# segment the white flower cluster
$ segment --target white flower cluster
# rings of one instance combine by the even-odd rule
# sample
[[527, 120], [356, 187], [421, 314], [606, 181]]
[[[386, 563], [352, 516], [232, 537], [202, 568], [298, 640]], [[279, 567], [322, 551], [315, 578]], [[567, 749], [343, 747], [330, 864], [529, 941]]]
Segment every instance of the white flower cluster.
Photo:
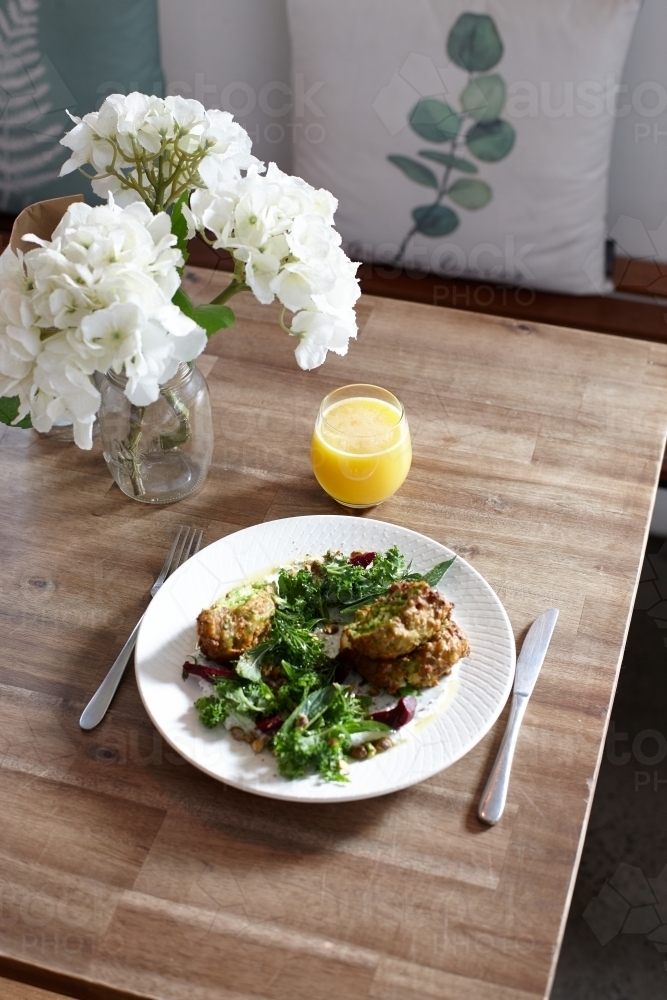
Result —
[[205, 109], [200, 102], [176, 96], [161, 98], [134, 92], [128, 95], [114, 94], [106, 98], [99, 111], [85, 115], [82, 119], [70, 115], [76, 126], [59, 141], [73, 151], [59, 172], [64, 175], [86, 164], [92, 165], [97, 172], [92, 184], [94, 192], [104, 199], [112, 192], [118, 204], [125, 205], [142, 199], [149, 190], [158, 210], [165, 208], [191, 186], [211, 186], [240, 176], [240, 171], [260, 162], [251, 153], [251, 140], [247, 133], [228, 112]]
[[48, 242], [29, 235], [23, 238], [40, 246], [17, 257], [9, 247], [0, 258], [0, 396], [19, 396], [19, 419], [29, 413], [35, 429], [47, 432], [60, 416], [73, 422], [76, 443], [84, 449], [92, 446], [92, 425], [101, 400], [91, 375], [111, 369], [127, 374], [126, 396], [136, 405], [143, 406], [158, 399], [159, 385], [173, 376], [180, 362], [193, 360], [206, 345], [206, 333], [170, 302], [181, 280], [177, 269], [183, 262], [166, 212], [154, 216], [143, 202], [123, 208], [111, 203], [92, 208], [80, 202], [70, 206]]
[[264, 176], [256, 165], [249, 168], [245, 177], [238, 179], [220, 179], [206, 190], [194, 191], [186, 216], [193, 230], [210, 231], [215, 236], [214, 247], [228, 249], [237, 261], [242, 262], [245, 281], [261, 304], [270, 304], [276, 296], [286, 309], [295, 313], [289, 331], [300, 340], [295, 352], [298, 363], [303, 369], [311, 369], [324, 363], [328, 349], [344, 356], [350, 338], [356, 337], [357, 329], [354, 305], [360, 294], [356, 273], [358, 265], [350, 261], [340, 246], [341, 239], [333, 227], [333, 216], [338, 202], [327, 190], [317, 190], [300, 178], [286, 175], [272, 162]]
[[29, 413], [35, 429], [47, 432], [59, 417], [73, 422], [77, 445], [91, 448], [93, 422], [101, 400], [92, 375], [112, 369], [127, 376], [126, 395], [133, 404], [144, 407], [158, 398], [160, 385], [172, 378], [180, 362], [193, 360], [205, 347], [206, 333], [171, 301], [179, 286], [182, 257], [165, 210], [183, 196], [191, 196], [183, 211], [192, 232], [214, 233], [214, 247], [227, 249], [236, 260], [235, 277], [218, 301], [218, 305], [248, 286], [262, 304], [278, 299], [293, 315], [289, 332], [297, 338], [296, 359], [304, 370], [322, 365], [328, 350], [344, 355], [357, 331], [354, 304], [359, 296], [356, 268], [343, 251], [332, 221], [337, 204], [332, 195], [270, 165], [267, 172], [251, 152], [250, 136], [227, 113], [205, 109], [198, 101], [133, 94], [108, 96], [99, 111], [86, 115], [61, 141], [73, 151], [61, 174], [89, 164], [94, 167], [93, 190], [109, 202], [94, 209], [80, 202], [70, 206], [49, 241], [26, 235], [37, 247], [22, 255], [8, 249], [0, 259], [0, 397], [19, 397], [18, 422]]

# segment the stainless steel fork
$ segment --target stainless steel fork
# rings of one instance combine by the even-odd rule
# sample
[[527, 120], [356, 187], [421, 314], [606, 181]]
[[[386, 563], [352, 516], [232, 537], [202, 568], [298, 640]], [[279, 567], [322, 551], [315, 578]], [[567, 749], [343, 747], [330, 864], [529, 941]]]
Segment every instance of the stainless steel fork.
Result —
[[[135, 645], [139, 629], [143, 618], [143, 614], [139, 621], [104, 679], [84, 710], [80, 718], [80, 727], [89, 731], [100, 723], [107, 711], [119, 684]], [[168, 576], [193, 555], [199, 551], [203, 536], [203, 530], [184, 526], [179, 529], [159, 575], [150, 590], [151, 599], [156, 594]]]

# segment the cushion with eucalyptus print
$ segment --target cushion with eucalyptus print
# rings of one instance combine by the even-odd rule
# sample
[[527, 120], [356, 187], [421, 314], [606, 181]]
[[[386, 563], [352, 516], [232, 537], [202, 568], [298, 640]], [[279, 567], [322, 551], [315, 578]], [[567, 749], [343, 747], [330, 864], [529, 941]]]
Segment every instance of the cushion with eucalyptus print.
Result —
[[288, 0], [295, 88], [302, 96], [294, 111], [295, 171], [313, 184], [329, 188], [340, 199], [336, 222], [349, 251], [358, 259], [380, 261], [451, 276], [463, 274], [485, 280], [580, 294], [600, 293], [610, 288], [605, 272], [607, 180], [619, 81], [641, 0], [335, 0]]

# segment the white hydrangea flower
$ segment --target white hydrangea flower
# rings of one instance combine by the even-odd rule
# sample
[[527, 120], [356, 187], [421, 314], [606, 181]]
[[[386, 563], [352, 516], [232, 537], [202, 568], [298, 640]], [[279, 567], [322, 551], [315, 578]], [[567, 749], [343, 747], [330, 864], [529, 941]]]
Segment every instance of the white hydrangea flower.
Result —
[[36, 430], [44, 432], [50, 430], [55, 420], [62, 417], [72, 422], [75, 442], [82, 449], [92, 448], [92, 427], [100, 402], [100, 395], [89, 374], [78, 365], [76, 356], [72, 351], [66, 334], [62, 332], [48, 338], [36, 360], [30, 399], [31, 420]]
[[144, 200], [155, 212], [167, 207], [184, 191], [194, 187], [215, 187], [241, 178], [241, 171], [261, 163], [251, 154], [251, 141], [247, 133], [228, 112], [205, 109], [199, 101], [176, 96], [161, 98], [134, 92], [127, 95], [113, 94], [106, 98], [99, 111], [88, 114], [81, 119], [70, 115], [76, 126], [59, 141], [73, 152], [61, 169], [61, 176], [90, 163], [96, 172], [91, 181], [94, 192], [105, 200], [110, 193], [121, 206]]
[[141, 312], [138, 306], [132, 302], [118, 302], [83, 316], [80, 325], [80, 338], [75, 339], [74, 347], [83, 359], [89, 359], [95, 366], [95, 370], [102, 371], [112, 369], [120, 373], [124, 365], [129, 362], [141, 349], [142, 344], [140, 332], [143, 326]]
[[19, 397], [20, 405], [17, 421], [22, 420], [30, 411], [30, 394], [32, 386], [32, 376], [36, 359], [41, 350], [40, 331], [36, 325], [33, 311], [27, 298], [27, 283], [19, 259], [8, 247], [0, 257], [0, 397]]
[[193, 230], [214, 234], [213, 247], [227, 249], [243, 267], [244, 281], [262, 304], [269, 304], [277, 297], [284, 307], [295, 314], [290, 330], [300, 341], [295, 353], [300, 367], [308, 369], [322, 365], [328, 350], [346, 354], [349, 339], [356, 337], [357, 329], [353, 306], [360, 293], [355, 273], [358, 265], [349, 260], [340, 246], [340, 237], [333, 228], [333, 216], [338, 203], [328, 191], [315, 189], [300, 178], [288, 176], [271, 162], [264, 176], [256, 165], [249, 168], [245, 177], [221, 182], [193, 193], [187, 218]]
[[308, 309], [300, 312], [293, 320], [292, 331], [301, 338], [295, 352], [297, 361], [301, 368], [308, 370], [319, 366], [325, 362], [327, 351], [331, 350], [341, 356], [347, 353], [349, 338], [356, 335], [356, 323], [353, 316], [347, 321], [325, 312]]
[[37, 430], [48, 431], [59, 416], [73, 421], [76, 444], [86, 449], [92, 446], [92, 425], [101, 399], [91, 377], [95, 371], [124, 370], [128, 377], [125, 393], [133, 404], [144, 406], [158, 398], [160, 385], [173, 376], [180, 362], [193, 360], [205, 347], [207, 334], [170, 301], [180, 282], [179, 267], [184, 263], [165, 212], [154, 216], [143, 202], [123, 208], [111, 202], [94, 208], [77, 202], [68, 209], [48, 242], [29, 235], [24, 238], [39, 245], [34, 249], [17, 257], [9, 247], [0, 258], [0, 396], [20, 396], [19, 420], [29, 412]]

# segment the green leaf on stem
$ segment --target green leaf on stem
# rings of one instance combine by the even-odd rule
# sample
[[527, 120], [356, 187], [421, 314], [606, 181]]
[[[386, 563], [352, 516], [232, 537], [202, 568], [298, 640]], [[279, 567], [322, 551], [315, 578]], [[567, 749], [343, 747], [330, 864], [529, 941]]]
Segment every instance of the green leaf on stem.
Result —
[[420, 150], [419, 155], [447, 167], [459, 170], [463, 172], [473, 174], [478, 172], [478, 167], [470, 161], [464, 158], [453, 155], [430, 150]]
[[496, 74], [474, 78], [468, 83], [461, 94], [461, 103], [464, 110], [474, 119], [479, 122], [488, 123], [494, 121], [499, 118], [505, 103], [506, 91], [505, 84], [501, 76]]
[[492, 191], [489, 185], [482, 181], [470, 179], [459, 179], [448, 189], [447, 194], [452, 201], [461, 207], [471, 210], [479, 209], [485, 206], [492, 198]]
[[432, 98], [426, 98], [419, 101], [410, 113], [409, 122], [413, 130], [423, 139], [437, 143], [441, 143], [455, 139], [460, 129], [460, 119], [457, 113], [446, 103], [440, 100]]
[[[20, 402], [18, 395], [13, 397], [0, 397], [0, 423], [11, 425], [18, 415]], [[28, 413], [19, 423], [14, 425], [23, 429], [27, 429], [32, 427], [30, 415]]]
[[187, 203], [189, 196], [189, 191], [185, 191], [173, 206], [171, 214], [171, 233], [177, 237], [177, 247], [181, 252], [185, 263], [189, 255], [187, 247], [188, 245], [188, 226], [183, 211], [183, 206]]
[[466, 135], [466, 141], [469, 151], [482, 161], [491, 162], [496, 162], [507, 156], [513, 147], [515, 140], [515, 130], [511, 124], [503, 120], [498, 120], [490, 123], [480, 123], [474, 126]]
[[183, 289], [179, 287], [172, 300], [175, 305], [179, 307], [184, 314], [196, 322], [199, 326], [203, 328], [209, 338], [221, 329], [229, 328], [234, 324], [235, 316], [231, 308], [225, 305], [211, 303], [198, 306], [194, 305]]
[[499, 62], [503, 53], [503, 45], [493, 19], [486, 14], [463, 13], [456, 21], [449, 34], [447, 42], [447, 54], [456, 65], [470, 72], [485, 72]]
[[420, 206], [414, 209], [412, 213], [418, 231], [424, 235], [431, 237], [445, 236], [454, 231], [459, 223], [459, 219], [455, 212], [446, 206], [436, 204], [427, 206]]
[[427, 167], [417, 161], [401, 155], [389, 155], [387, 159], [396, 166], [407, 176], [412, 180], [419, 184], [437, 189], [438, 183], [435, 174]]

